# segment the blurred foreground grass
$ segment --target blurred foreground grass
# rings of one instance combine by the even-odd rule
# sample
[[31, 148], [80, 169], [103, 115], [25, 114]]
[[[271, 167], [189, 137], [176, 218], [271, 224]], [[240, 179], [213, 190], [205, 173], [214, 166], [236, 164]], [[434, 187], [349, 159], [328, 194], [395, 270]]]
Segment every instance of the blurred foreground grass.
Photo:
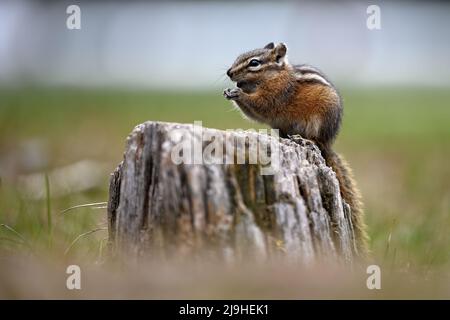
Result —
[[[109, 174], [121, 159], [126, 137], [136, 124], [149, 120], [192, 123], [201, 119], [204, 126], [224, 129], [233, 128], [262, 128], [263, 126], [244, 120], [218, 92], [160, 92], [113, 90], [33, 89], [10, 90], [2, 89], [0, 96], [0, 222], [14, 228], [20, 236], [4, 227], [0, 229], [0, 255], [21, 252], [62, 257], [69, 246], [79, 235], [94, 229], [106, 227], [105, 211], [101, 209], [77, 209], [63, 216], [58, 213], [68, 207], [79, 204], [106, 201]], [[363, 193], [372, 248], [375, 261], [402, 270], [412, 269], [422, 274], [447, 269], [450, 265], [450, 122], [450, 91], [442, 89], [393, 88], [361, 89], [342, 89], [345, 107], [344, 124], [335, 148], [350, 162]], [[17, 188], [16, 177], [31, 173], [26, 164], [28, 155], [16, 151], [30, 141], [37, 141], [44, 146], [46, 159], [38, 170], [47, 171], [85, 159], [94, 160], [105, 164], [103, 184], [88, 191], [69, 194], [61, 197], [52, 197], [55, 191], [50, 180], [50, 209], [46, 199], [31, 200]], [[78, 257], [96, 261], [101, 260], [106, 231], [102, 229], [79, 239], [71, 248], [68, 257]], [[52, 235], [50, 235], [47, 220], [47, 209], [52, 213]]]

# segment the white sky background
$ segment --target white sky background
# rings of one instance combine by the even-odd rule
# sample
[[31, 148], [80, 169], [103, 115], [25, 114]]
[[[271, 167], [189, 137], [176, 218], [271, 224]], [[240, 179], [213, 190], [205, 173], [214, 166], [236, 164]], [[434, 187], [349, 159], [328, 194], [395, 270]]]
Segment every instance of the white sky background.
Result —
[[125, 86], [129, 87], [205, 89], [227, 86], [225, 78], [221, 76], [240, 52], [262, 46], [271, 41], [287, 43], [290, 62], [311, 63], [326, 72], [332, 80], [350, 85], [413, 85], [450, 86], [450, 4], [442, 3], [396, 2], [378, 2], [381, 8], [381, 30], [370, 31], [366, 27], [366, 7], [373, 2], [244, 2], [130, 2], [80, 2], [82, 30], [67, 30], [66, 25], [66, 7], [73, 2], [40, 2], [16, 0], [0, 2], [0, 85], [31, 84], [93, 86]]

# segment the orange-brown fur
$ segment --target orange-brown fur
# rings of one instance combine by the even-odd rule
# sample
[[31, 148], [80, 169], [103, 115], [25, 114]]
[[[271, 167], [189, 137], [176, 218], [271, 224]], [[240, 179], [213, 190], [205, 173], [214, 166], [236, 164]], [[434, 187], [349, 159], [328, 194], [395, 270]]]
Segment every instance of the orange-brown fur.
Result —
[[[363, 257], [367, 252], [367, 237], [363, 216], [361, 197], [350, 168], [340, 156], [332, 150], [332, 144], [338, 132], [343, 111], [340, 97], [335, 87], [320, 73], [310, 69], [303, 70], [304, 73], [317, 78], [304, 80], [302, 70], [296, 70], [294, 66], [290, 65], [285, 58], [287, 48], [283, 43], [275, 46], [271, 43], [263, 49], [258, 49], [241, 55], [227, 72], [231, 79], [237, 82], [239, 89], [227, 89], [224, 93], [227, 99], [233, 100], [243, 112], [248, 117], [267, 124], [274, 128], [279, 129], [282, 136], [300, 134], [305, 138], [316, 142], [328, 166], [332, 167], [339, 182], [342, 196], [345, 202], [350, 206], [352, 214], [352, 221], [355, 232], [358, 253]], [[256, 59], [261, 63], [255, 67], [249, 67], [252, 59]]]

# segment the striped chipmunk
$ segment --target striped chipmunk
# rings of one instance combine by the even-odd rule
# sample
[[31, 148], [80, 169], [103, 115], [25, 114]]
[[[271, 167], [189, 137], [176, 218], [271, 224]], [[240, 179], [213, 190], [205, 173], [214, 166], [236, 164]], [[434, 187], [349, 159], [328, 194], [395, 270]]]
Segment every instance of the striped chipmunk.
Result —
[[279, 130], [280, 136], [286, 138], [297, 135], [312, 141], [319, 147], [327, 165], [333, 169], [339, 182], [342, 198], [350, 206], [358, 253], [362, 257], [366, 256], [367, 250], [367, 238], [366, 229], [363, 219], [363, 213], [360, 193], [356, 186], [351, 170], [343, 158], [333, 151], [332, 146], [340, 127], [343, 114], [342, 100], [336, 88], [326, 76], [320, 70], [308, 65], [293, 65], [288, 62], [287, 55], [287, 46], [282, 43], [277, 44], [269, 43], [263, 48], [250, 51], [239, 55], [227, 72], [230, 79], [237, 84], [237, 88], [227, 89], [223, 92], [226, 99], [230, 100], [239, 107], [243, 114], [249, 118], [268, 125]]

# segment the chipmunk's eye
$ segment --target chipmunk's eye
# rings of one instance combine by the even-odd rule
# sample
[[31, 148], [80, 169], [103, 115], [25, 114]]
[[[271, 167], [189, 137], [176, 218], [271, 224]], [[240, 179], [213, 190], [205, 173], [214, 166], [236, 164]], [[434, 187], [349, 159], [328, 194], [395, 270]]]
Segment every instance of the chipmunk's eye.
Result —
[[261, 65], [261, 62], [260, 61], [256, 59], [252, 59], [248, 64], [249, 67], [257, 67]]

